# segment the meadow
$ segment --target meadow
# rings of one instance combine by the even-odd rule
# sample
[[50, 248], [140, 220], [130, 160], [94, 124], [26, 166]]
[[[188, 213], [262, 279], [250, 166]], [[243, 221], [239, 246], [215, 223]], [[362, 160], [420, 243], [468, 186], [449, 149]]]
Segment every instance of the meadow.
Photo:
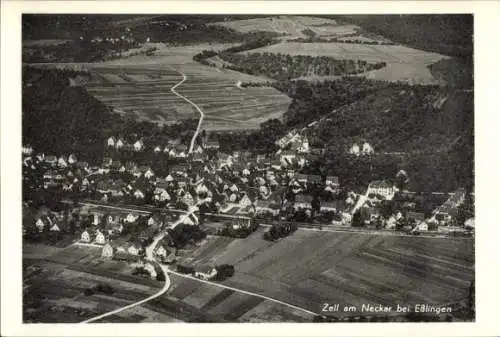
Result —
[[467, 297], [470, 282], [474, 280], [474, 255], [473, 240], [434, 239], [418, 237], [374, 236], [363, 234], [322, 232], [299, 230], [292, 235], [275, 243], [268, 242], [262, 239], [263, 230], [261, 229], [245, 239], [214, 238], [193, 255], [190, 263], [209, 264], [233, 264], [237, 273], [223, 283], [227, 285], [261, 294], [293, 304], [318, 313], [323, 303], [338, 303], [342, 306], [347, 305], [378, 304], [387, 305], [424, 303], [431, 304], [445, 304], [460, 301]]
[[297, 16], [280, 16], [276, 17], [265, 17], [241, 20], [237, 20], [225, 22], [216, 22], [215, 25], [219, 25], [236, 30], [236, 31], [245, 33], [257, 30], [262, 31], [276, 32], [288, 38], [305, 37], [304, 30], [308, 30], [312, 31], [319, 36], [339, 36], [356, 33], [358, 26], [352, 25], [338, 24], [335, 20], [317, 17]]

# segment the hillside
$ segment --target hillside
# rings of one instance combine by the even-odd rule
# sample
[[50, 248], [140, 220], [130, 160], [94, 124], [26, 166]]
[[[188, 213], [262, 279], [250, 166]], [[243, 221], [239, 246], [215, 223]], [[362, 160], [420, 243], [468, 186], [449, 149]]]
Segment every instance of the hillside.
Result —
[[334, 17], [344, 22], [356, 24], [365, 30], [379, 34], [393, 41], [405, 45], [424, 50], [462, 58], [472, 58], [473, 48], [473, 16], [469, 14], [460, 14], [418, 15], [414, 14], [412, 15], [355, 15]]

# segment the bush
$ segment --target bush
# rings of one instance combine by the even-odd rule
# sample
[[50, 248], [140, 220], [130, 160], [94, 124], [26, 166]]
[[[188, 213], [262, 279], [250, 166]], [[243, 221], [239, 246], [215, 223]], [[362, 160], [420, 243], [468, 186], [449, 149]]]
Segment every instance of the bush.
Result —
[[157, 276], [156, 278], [158, 281], [165, 282], [166, 280], [165, 276], [163, 272], [159, 272], [158, 274], [157, 272]]
[[179, 273], [186, 274], [193, 274], [195, 273], [195, 269], [194, 268], [190, 266], [187, 266], [179, 264], [177, 266], [177, 270]]
[[84, 295], [86, 296], [90, 296], [94, 294], [94, 290], [90, 288], [88, 288], [84, 290]]
[[217, 276], [216, 274], [215, 280], [220, 281], [222, 281], [234, 275], [235, 269], [233, 265], [225, 264], [222, 265], [214, 267], [217, 271]]

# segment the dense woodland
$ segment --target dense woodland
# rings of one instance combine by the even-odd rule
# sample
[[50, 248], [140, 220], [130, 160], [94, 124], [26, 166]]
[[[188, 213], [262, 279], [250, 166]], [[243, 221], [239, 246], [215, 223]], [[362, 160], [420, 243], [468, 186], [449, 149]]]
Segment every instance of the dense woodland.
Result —
[[472, 59], [473, 47], [473, 23], [474, 19], [472, 14], [452, 14], [424, 15], [413, 14], [409, 15], [363, 15], [333, 16], [333, 18], [341, 22], [355, 24], [359, 26], [364, 30], [381, 35], [392, 41], [415, 48], [439, 53], [456, 57]]
[[305, 76], [327, 76], [331, 75], [340, 76], [350, 74], [357, 74], [376, 69], [382, 68], [386, 66], [386, 62], [369, 63], [363, 60], [358, 60], [336, 59], [331, 57], [321, 56], [316, 57], [307, 55], [302, 55], [292, 56], [279, 53], [261, 53], [239, 54], [227, 52], [221, 52], [219, 57], [233, 65], [227, 68], [253, 75], [261, 75], [278, 80], [287, 80]]

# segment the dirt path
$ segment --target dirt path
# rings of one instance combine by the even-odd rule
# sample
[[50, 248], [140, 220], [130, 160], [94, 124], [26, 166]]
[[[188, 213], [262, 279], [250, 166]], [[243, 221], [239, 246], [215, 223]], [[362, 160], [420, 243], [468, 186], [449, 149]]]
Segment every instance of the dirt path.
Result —
[[171, 88], [170, 91], [175, 95], [181, 98], [190, 104], [200, 113], [200, 117], [196, 131], [191, 140], [191, 141], [188, 153], [192, 153], [194, 147], [195, 141], [201, 129], [201, 125], [202, 125], [205, 114], [204, 113], [199, 106], [189, 99], [181, 94], [178, 93], [175, 89], [181, 85], [187, 80], [187, 76], [183, 73], [182, 72], [175, 69], [172, 69], [182, 75], [183, 79]]

